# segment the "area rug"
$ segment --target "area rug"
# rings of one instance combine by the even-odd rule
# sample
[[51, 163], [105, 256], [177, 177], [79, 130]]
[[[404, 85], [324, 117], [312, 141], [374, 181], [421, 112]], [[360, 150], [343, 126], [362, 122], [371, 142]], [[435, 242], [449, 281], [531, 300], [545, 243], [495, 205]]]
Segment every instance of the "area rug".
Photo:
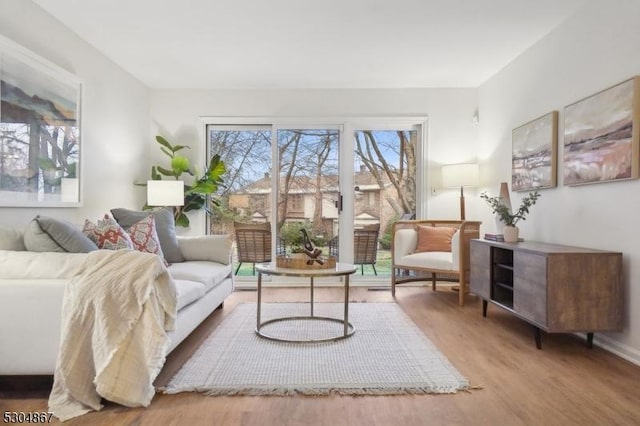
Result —
[[[452, 393], [469, 389], [469, 383], [399, 307], [396, 303], [353, 303], [349, 305], [349, 319], [356, 329], [354, 336], [339, 341], [316, 343], [284, 343], [265, 339], [255, 335], [256, 317], [256, 304], [239, 304], [211, 334], [196, 352], [161, 391], [168, 393], [191, 391], [203, 392], [210, 395], [325, 395], [333, 393], [348, 395], [381, 395], [439, 393]], [[310, 334], [317, 339], [318, 334], [336, 332], [329, 327], [343, 327], [339, 324], [305, 320], [290, 322], [276, 322], [267, 326], [271, 335]], [[262, 306], [263, 320], [273, 317], [309, 314], [310, 305], [294, 303], [269, 303]], [[344, 305], [337, 303], [315, 303], [315, 315], [342, 318]]]

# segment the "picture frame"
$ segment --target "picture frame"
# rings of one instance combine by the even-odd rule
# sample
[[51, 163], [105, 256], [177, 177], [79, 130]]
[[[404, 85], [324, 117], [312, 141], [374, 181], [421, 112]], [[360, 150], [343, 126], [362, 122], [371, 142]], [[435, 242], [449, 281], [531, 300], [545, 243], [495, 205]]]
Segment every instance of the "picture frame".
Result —
[[512, 190], [517, 191], [527, 191], [557, 187], [557, 156], [558, 134], [558, 111], [552, 111], [512, 130]]
[[5, 37], [0, 37], [0, 207], [77, 207], [81, 205], [81, 105], [82, 83], [76, 76]]
[[639, 165], [640, 105], [640, 77], [634, 77], [603, 90], [565, 107], [564, 116], [563, 183], [570, 186], [638, 178]]

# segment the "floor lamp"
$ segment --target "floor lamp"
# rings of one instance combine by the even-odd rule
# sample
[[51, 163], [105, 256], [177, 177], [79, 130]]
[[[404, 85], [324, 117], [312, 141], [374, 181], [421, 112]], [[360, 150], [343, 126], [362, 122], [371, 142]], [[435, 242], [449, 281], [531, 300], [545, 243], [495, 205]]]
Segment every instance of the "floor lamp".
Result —
[[476, 163], [465, 163], [463, 164], [456, 164], [446, 165], [442, 167], [442, 182], [444, 187], [455, 188], [460, 188], [460, 219], [465, 221], [465, 210], [464, 187], [474, 187], [478, 185], [479, 177], [479, 165]]

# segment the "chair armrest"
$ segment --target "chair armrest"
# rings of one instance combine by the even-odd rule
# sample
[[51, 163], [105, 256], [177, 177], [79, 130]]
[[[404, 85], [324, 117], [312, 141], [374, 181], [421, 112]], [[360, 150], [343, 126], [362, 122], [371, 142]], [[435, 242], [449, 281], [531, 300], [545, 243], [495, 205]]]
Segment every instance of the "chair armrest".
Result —
[[460, 230], [458, 229], [453, 235], [451, 241], [452, 263], [456, 269], [456, 270], [460, 271], [461, 251], [461, 245]]
[[394, 236], [393, 255], [394, 259], [403, 257], [414, 252], [417, 246], [417, 233], [415, 229], [408, 228], [404, 229], [396, 229]]
[[194, 237], [180, 236], [177, 237], [179, 247], [186, 261], [194, 261], [198, 260], [215, 262], [227, 265], [231, 263], [232, 249], [232, 240], [230, 235], [207, 235]]

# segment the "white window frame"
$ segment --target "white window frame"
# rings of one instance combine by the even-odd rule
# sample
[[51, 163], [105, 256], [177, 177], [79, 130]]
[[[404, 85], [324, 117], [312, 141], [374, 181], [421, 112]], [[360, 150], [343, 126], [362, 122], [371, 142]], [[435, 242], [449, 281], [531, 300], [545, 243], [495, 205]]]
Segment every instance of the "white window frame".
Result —
[[[271, 130], [272, 144], [272, 167], [271, 172], [272, 188], [278, 188], [278, 176], [272, 171], [278, 169], [277, 142], [277, 134], [279, 129], [289, 130], [294, 129], [338, 129], [340, 133], [339, 156], [340, 194], [353, 194], [354, 180], [354, 156], [353, 141], [346, 142], [356, 131], [367, 130], [414, 130], [418, 132], [418, 143], [416, 154], [419, 162], [416, 172], [416, 218], [426, 218], [428, 213], [429, 164], [428, 159], [428, 116], [341, 116], [333, 117], [273, 116], [200, 116], [202, 124], [203, 158], [207, 157], [207, 125], [216, 125], [222, 130], [240, 130], [249, 128], [259, 130]], [[354, 200], [346, 200], [342, 213], [339, 217], [339, 227], [344, 236], [353, 233]], [[353, 240], [341, 237], [341, 260], [348, 263], [353, 261]], [[277, 191], [272, 191], [272, 205], [277, 206]], [[270, 220], [272, 227], [272, 234], [276, 236], [275, 229], [276, 223], [273, 216]], [[277, 209], [272, 209], [272, 215], [277, 214]], [[275, 245], [272, 255], [275, 260]]]

